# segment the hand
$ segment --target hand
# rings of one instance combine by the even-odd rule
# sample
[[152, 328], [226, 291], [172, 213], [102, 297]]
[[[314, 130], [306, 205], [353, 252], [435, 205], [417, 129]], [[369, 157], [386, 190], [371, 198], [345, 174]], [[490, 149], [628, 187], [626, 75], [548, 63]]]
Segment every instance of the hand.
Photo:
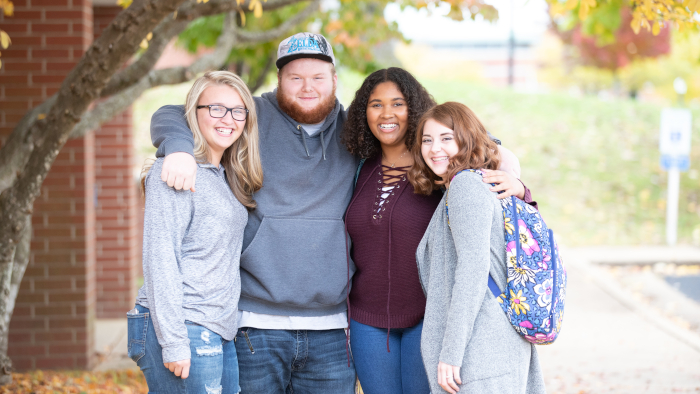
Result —
[[484, 173], [483, 181], [490, 184], [492, 183], [497, 185], [490, 188], [490, 190], [495, 192], [504, 191], [503, 193], [497, 195], [497, 199], [504, 199], [513, 195], [521, 199], [524, 199], [525, 190], [523, 184], [511, 174], [500, 170], [493, 170], [484, 169], [480, 170]]
[[197, 168], [197, 164], [193, 156], [184, 152], [176, 152], [166, 156], [163, 165], [161, 176], [162, 181], [166, 182], [169, 187], [173, 187], [177, 190], [188, 190], [188, 189], [195, 193], [195, 184]]
[[519, 179], [521, 174], [521, 169], [519, 161], [517, 157], [513, 152], [506, 148], [498, 144], [498, 153], [500, 157], [500, 163], [498, 169], [509, 173], [513, 175]]
[[190, 359], [183, 360], [173, 362], [165, 363], [164, 362], [164, 366], [176, 375], [181, 377], [182, 379], [186, 379], [189, 375], [190, 363]]
[[438, 384], [446, 391], [451, 394], [454, 394], [459, 391], [459, 387], [457, 385], [462, 383], [460, 376], [460, 367], [454, 366], [441, 362], [439, 362], [438, 367]]

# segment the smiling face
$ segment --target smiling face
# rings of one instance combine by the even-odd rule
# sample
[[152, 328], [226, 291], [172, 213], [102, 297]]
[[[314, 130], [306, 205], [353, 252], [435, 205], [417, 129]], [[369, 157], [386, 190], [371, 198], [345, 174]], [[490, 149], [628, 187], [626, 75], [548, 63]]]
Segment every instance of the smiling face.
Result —
[[[211, 157], [209, 159], [212, 164], [218, 165], [225, 150], [233, 144], [241, 135], [246, 124], [246, 120], [240, 121], [233, 119], [231, 111], [228, 111], [223, 118], [215, 118], [211, 116], [208, 108], [202, 108], [197, 110], [197, 122], [200, 130], [209, 147]], [[206, 88], [200, 97], [197, 105], [220, 105], [229, 108], [235, 108], [244, 109], [246, 108], [238, 92], [232, 87], [225, 85], [214, 85]]]
[[459, 152], [459, 148], [456, 142], [453, 130], [432, 119], [428, 119], [423, 127], [421, 141], [421, 153], [425, 162], [432, 171], [438, 176], [442, 177], [444, 181], [448, 181], [445, 178], [450, 161], [449, 159]]
[[379, 141], [383, 149], [405, 143], [406, 132], [408, 127], [408, 106], [405, 98], [395, 83], [391, 82], [384, 82], [377, 85], [369, 96], [366, 112], [367, 122], [372, 133]]
[[326, 61], [310, 58], [303, 58], [294, 60], [283, 66], [278, 75], [278, 86], [277, 97], [280, 107], [297, 122], [308, 124], [315, 124], [323, 121], [335, 106], [335, 89], [337, 81], [337, 76], [333, 71], [333, 65]]

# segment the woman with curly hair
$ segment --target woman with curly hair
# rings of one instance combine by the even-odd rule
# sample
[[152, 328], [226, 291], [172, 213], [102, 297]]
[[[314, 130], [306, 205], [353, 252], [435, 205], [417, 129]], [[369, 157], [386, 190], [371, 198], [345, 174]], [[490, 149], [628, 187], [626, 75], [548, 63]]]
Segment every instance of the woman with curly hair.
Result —
[[[415, 254], [417, 247], [442, 196], [442, 192], [437, 190], [427, 194], [417, 194], [407, 179], [407, 170], [414, 164], [414, 156], [411, 152], [419, 118], [436, 103], [422, 85], [408, 72], [400, 68], [389, 68], [373, 72], [362, 84], [349, 108], [343, 139], [349, 151], [365, 160], [358, 174], [355, 191], [346, 214], [346, 225], [353, 244], [351, 254], [357, 269], [353, 277], [348, 309], [351, 333], [351, 347], [358, 377], [365, 393], [427, 393], [430, 389], [420, 352], [420, 341], [426, 298], [420, 284]], [[504, 190], [503, 197], [514, 194], [529, 201], [529, 192], [514, 176], [502, 171], [492, 170], [484, 181], [498, 184], [493, 190]]]

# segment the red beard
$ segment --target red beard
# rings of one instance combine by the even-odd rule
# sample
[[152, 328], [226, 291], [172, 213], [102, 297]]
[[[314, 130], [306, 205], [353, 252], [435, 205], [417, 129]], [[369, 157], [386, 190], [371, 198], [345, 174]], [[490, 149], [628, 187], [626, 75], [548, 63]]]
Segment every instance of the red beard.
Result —
[[334, 84], [332, 94], [322, 99], [320, 103], [315, 108], [308, 110], [301, 107], [293, 98], [289, 98], [281, 93], [281, 89], [278, 87], [276, 95], [279, 107], [293, 119], [298, 122], [304, 124], [316, 124], [321, 122], [332, 112], [335, 107], [336, 96], [335, 96], [336, 88]]

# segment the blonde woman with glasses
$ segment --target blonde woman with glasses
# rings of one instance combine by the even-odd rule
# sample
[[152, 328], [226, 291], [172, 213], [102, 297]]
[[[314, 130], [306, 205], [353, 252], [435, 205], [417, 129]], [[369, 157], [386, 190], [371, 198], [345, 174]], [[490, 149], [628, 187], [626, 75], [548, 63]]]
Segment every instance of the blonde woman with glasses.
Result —
[[185, 105], [187, 122], [194, 138], [194, 156], [198, 163], [195, 191], [173, 189], [160, 179], [163, 157], [145, 166], [142, 172], [142, 188], [145, 194], [143, 258], [144, 284], [138, 292], [135, 308], [128, 312], [128, 353], [144, 373], [150, 392], [167, 393], [239, 393], [238, 365], [234, 340], [237, 329], [237, 308], [241, 287], [239, 265], [244, 230], [249, 212], [257, 207], [252, 194], [261, 188], [263, 179], [258, 147], [258, 132], [255, 105], [251, 94], [244, 82], [237, 75], [224, 71], [207, 72], [195, 82], [187, 96]]

